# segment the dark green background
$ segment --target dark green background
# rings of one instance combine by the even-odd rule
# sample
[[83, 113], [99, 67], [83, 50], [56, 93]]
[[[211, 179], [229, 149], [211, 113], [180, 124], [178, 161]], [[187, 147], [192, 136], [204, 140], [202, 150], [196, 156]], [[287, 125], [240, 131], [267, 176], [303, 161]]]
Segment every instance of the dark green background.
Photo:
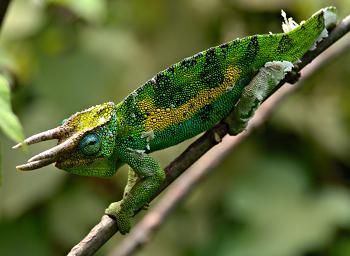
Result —
[[[297, 256], [350, 255], [350, 51], [321, 70], [304, 84], [303, 88], [282, 102], [269, 121], [225, 160], [166, 221], [151, 243], [139, 255]], [[232, 39], [252, 34], [281, 31], [281, 7], [297, 20], [305, 19], [322, 7], [332, 4], [338, 6], [340, 18], [350, 13], [349, 0], [329, 1], [313, 0], [309, 1], [181, 0], [177, 1], [147, 0], [130, 1], [82, 0], [15, 0], [10, 7], [0, 38], [0, 65], [12, 70], [19, 81], [13, 92], [14, 108], [24, 127], [27, 136], [56, 126], [65, 118], [75, 112], [93, 105], [112, 100], [117, 102], [159, 71], [176, 62], [199, 51]], [[110, 202], [120, 199], [126, 179], [125, 166], [112, 180], [73, 176], [51, 166], [32, 172], [17, 172], [14, 165], [22, 163], [30, 156], [53, 145], [49, 142], [30, 147], [29, 152], [14, 151], [9, 147], [14, 143], [0, 136], [3, 176], [0, 192], [0, 255], [63, 255], [88, 232], [100, 217]], [[186, 147], [187, 143], [153, 154], [165, 166]], [[119, 233], [100, 250], [99, 255], [104, 255], [121, 241]]]

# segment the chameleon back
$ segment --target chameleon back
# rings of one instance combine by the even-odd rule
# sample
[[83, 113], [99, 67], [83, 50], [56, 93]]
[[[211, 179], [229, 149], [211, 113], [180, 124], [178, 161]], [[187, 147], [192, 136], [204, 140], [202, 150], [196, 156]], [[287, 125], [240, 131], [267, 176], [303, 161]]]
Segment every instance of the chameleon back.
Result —
[[[287, 61], [294, 62], [301, 58], [315, 43], [326, 27], [325, 10], [321, 10], [299, 26], [289, 32], [285, 33], [252, 36], [236, 40], [208, 49], [171, 66], [158, 74], [132, 93], [118, 105], [117, 116], [119, 126], [118, 139], [131, 148], [152, 151], [168, 147], [177, 144], [210, 128], [228, 115], [238, 101], [243, 89], [266, 62], [275, 61]], [[330, 12], [335, 11], [330, 7]]]

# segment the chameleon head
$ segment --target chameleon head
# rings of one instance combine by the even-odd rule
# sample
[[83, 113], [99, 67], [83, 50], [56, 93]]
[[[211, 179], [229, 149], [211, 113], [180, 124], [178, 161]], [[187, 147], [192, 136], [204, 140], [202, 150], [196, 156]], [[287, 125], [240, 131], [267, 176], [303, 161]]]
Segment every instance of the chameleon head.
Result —
[[73, 115], [63, 121], [62, 125], [55, 128], [32, 136], [28, 138], [22, 143], [16, 145], [12, 148], [18, 148], [24, 145], [28, 145], [48, 140], [54, 139], [58, 139], [58, 144], [54, 147], [43, 152], [29, 159], [27, 163], [16, 167], [19, 170], [27, 171], [37, 169], [55, 162], [56, 167], [71, 173], [87, 176], [94, 176], [105, 177], [113, 175], [116, 170], [116, 159], [114, 152], [116, 129], [116, 107], [113, 101], [95, 106]]

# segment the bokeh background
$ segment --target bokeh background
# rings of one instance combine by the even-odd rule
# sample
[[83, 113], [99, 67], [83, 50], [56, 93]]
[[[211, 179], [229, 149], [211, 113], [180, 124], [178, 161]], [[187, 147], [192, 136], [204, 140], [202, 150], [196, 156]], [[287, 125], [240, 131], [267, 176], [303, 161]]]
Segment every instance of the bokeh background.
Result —
[[[151, 243], [137, 255], [240, 256], [350, 256], [350, 51], [338, 58], [307, 81], [304, 87], [284, 101], [265, 125], [257, 131], [223, 162], [165, 222]], [[291, 1], [235, 0], [129, 0], [13, 0], [0, 35], [0, 65], [14, 74], [17, 82], [12, 92], [14, 110], [21, 120], [26, 136], [57, 126], [66, 117], [77, 111], [102, 102], [120, 100], [159, 71], [184, 58], [209, 47], [246, 35], [281, 31], [281, 8], [299, 21], [308, 17], [317, 10], [328, 5], [337, 5], [340, 18], [350, 13], [350, 1], [300, 0]], [[126, 180], [126, 168], [121, 169], [111, 180], [70, 175], [51, 166], [32, 172], [17, 172], [14, 165], [22, 163], [30, 156], [53, 145], [49, 142], [33, 146], [26, 151], [11, 151], [12, 142], [0, 133], [2, 164], [2, 184], [0, 188], [0, 255], [63, 255], [86, 234], [99, 219], [110, 202], [120, 199]], [[189, 144], [189, 141], [153, 155], [165, 166]], [[120, 242], [122, 238], [118, 233], [96, 255], [104, 255]]]

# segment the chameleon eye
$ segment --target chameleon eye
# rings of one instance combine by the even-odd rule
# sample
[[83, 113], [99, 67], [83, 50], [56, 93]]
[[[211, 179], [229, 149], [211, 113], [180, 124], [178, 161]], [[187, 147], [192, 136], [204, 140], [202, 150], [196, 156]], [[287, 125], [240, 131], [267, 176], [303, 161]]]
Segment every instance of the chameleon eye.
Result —
[[90, 156], [95, 154], [100, 151], [101, 143], [99, 136], [93, 133], [90, 134], [87, 134], [86, 136], [82, 138], [79, 144], [79, 148], [81, 152], [85, 155]]

